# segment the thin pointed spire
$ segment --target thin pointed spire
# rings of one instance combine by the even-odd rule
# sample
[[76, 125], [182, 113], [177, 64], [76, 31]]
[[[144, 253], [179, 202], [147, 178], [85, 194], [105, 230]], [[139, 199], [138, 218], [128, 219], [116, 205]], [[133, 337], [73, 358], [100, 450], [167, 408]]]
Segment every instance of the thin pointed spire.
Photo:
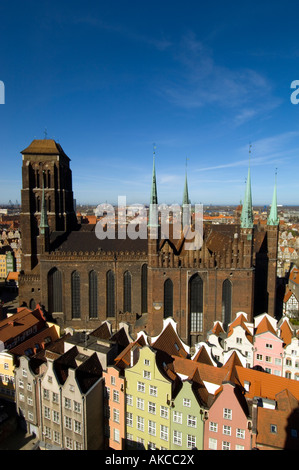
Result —
[[272, 201], [271, 208], [267, 222], [267, 224], [271, 226], [275, 226], [279, 224], [279, 220], [277, 210], [277, 170], [276, 168], [275, 177], [275, 181], [273, 195]]
[[45, 229], [48, 228], [49, 228], [48, 223], [47, 212], [45, 199], [44, 182], [44, 177], [41, 179], [43, 180], [42, 187], [42, 200], [41, 213], [40, 226], [39, 224], [40, 232], [41, 234], [45, 234]]
[[183, 205], [187, 205], [190, 204], [188, 189], [187, 172], [187, 161], [188, 159], [186, 157], [186, 166], [185, 177], [185, 181], [183, 197]]
[[241, 227], [244, 228], [252, 228], [253, 226], [253, 218], [252, 203], [251, 182], [250, 161], [251, 147], [251, 143], [249, 146], [249, 160], [248, 173], [245, 192], [244, 200], [242, 208], [241, 219]]
[[158, 219], [157, 221], [158, 215], [157, 206], [158, 202], [157, 191], [156, 177], [155, 162], [155, 153], [156, 147], [154, 143], [153, 154], [153, 167], [152, 178], [151, 195], [150, 199], [149, 216], [149, 221], [148, 226], [153, 227], [157, 227], [158, 225]]

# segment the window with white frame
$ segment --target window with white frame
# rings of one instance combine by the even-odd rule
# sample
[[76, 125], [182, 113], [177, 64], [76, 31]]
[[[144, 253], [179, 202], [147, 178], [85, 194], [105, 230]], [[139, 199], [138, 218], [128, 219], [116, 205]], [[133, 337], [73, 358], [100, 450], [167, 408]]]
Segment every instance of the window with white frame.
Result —
[[74, 420], [74, 432], [78, 434], [81, 434], [82, 432], [82, 425], [80, 421]]
[[49, 419], [50, 421], [51, 417], [51, 412], [49, 407], [45, 406], [44, 407], [44, 418]]
[[191, 400], [186, 398], [183, 398], [183, 406], [190, 407], [191, 407]]
[[187, 426], [190, 427], [196, 428], [197, 422], [197, 418], [195, 416], [189, 415], [187, 417]]
[[111, 375], [110, 380], [111, 385], [115, 385], [116, 381], [115, 377], [113, 375], [112, 377]]
[[209, 438], [209, 445], [208, 443], [209, 449], [213, 450], [217, 450], [217, 439], [213, 438]]
[[156, 422], [155, 422], [151, 420], [149, 420], [148, 423], [148, 433], [153, 436], [156, 436]]
[[126, 404], [129, 406], [133, 406], [133, 396], [129, 394], [127, 394], [126, 397]]
[[236, 431], [236, 437], [241, 439], [245, 439], [245, 430], [243, 429], [237, 428]]
[[74, 412], [79, 413], [81, 413], [81, 403], [74, 400], [73, 404]]
[[149, 393], [152, 397], [153, 396], [157, 397], [158, 395], [158, 390], [156, 386], [154, 386], [150, 385], [149, 388]]
[[218, 432], [218, 423], [214, 422], [209, 422], [209, 431], [214, 432]]
[[145, 384], [143, 382], [139, 382], [138, 380], [137, 385], [137, 391], [140, 392], [144, 393], [145, 391]]
[[133, 427], [133, 414], [131, 412], [127, 412], [126, 415], [126, 422], [127, 426], [132, 427]]
[[137, 416], [137, 429], [140, 431], [144, 431], [144, 418], [139, 416]]
[[231, 436], [231, 426], [225, 425], [223, 425], [223, 433], [224, 435], [228, 435]]
[[119, 403], [119, 391], [117, 390], [113, 390], [113, 401], [117, 403]]
[[64, 397], [64, 407], [67, 409], [71, 409], [71, 399], [70, 399], [66, 397]]
[[150, 401], [148, 403], [148, 412], [152, 414], [156, 414], [156, 404]]
[[196, 446], [196, 436], [192, 435], [189, 435], [188, 433], [187, 438], [187, 447], [188, 449], [195, 448]]
[[144, 399], [143, 399], [139, 397], [137, 397], [136, 404], [137, 409], [144, 410]]
[[226, 441], [223, 441], [222, 444], [222, 450], [230, 450], [231, 446], [230, 447], [230, 442]]
[[223, 417], [224, 419], [228, 419], [231, 420], [232, 418], [232, 410], [227, 408], [224, 408], [223, 411]]
[[72, 430], [72, 419], [70, 417], [66, 416], [65, 417], [65, 428], [69, 430]]
[[160, 409], [160, 417], [168, 419], [169, 415], [169, 411], [167, 407], [163, 406], [161, 406]]
[[119, 423], [120, 415], [119, 410], [114, 408], [113, 411], [113, 420], [115, 423]]
[[119, 429], [116, 429], [116, 427], [113, 431], [113, 440], [118, 443], [120, 442], [120, 433]]
[[70, 437], [66, 436], [65, 441], [65, 445], [67, 449], [72, 450], [73, 450], [73, 441]]
[[59, 397], [58, 393], [54, 392], [53, 391], [52, 398], [53, 403], [59, 403]]
[[160, 425], [160, 438], [163, 440], [168, 441], [168, 427], [164, 425]]
[[177, 430], [173, 430], [173, 444], [175, 445], [182, 446], [182, 432]]
[[58, 411], [54, 410], [53, 411], [53, 422], [56, 422], [54, 423], [59, 424], [60, 420], [60, 416]]
[[173, 411], [173, 422], [175, 423], [182, 424], [182, 413], [178, 411]]
[[143, 373], [143, 378], [149, 380], [151, 379], [151, 372], [146, 370], [144, 370]]

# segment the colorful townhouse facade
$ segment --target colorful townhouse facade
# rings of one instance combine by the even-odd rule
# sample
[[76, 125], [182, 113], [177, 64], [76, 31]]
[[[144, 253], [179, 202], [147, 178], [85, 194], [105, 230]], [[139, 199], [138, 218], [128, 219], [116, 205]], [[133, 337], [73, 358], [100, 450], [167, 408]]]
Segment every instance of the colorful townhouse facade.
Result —
[[[84, 449], [137, 450], [217, 450], [288, 449], [299, 445], [299, 423], [297, 411], [299, 400], [299, 381], [247, 367], [242, 353], [236, 349], [225, 352], [225, 363], [216, 365], [208, 347], [203, 345], [192, 357], [189, 347], [180, 340], [174, 320], [169, 318], [164, 320], [162, 332], [154, 338], [141, 331], [135, 341], [129, 341], [111, 361], [104, 361], [105, 369], [100, 362], [103, 345], [91, 338], [90, 346], [86, 337], [84, 341], [85, 349], [68, 338], [63, 342], [63, 350], [54, 347], [54, 341], [46, 351], [41, 351], [30, 359], [21, 357], [15, 376], [17, 391], [17, 405], [22, 415], [32, 419], [31, 429], [36, 429], [44, 448]], [[288, 325], [282, 321], [276, 333], [292, 346], [292, 332], [287, 329]], [[111, 333], [104, 323], [101, 330], [102, 339]], [[265, 316], [257, 322], [257, 328], [268, 320]], [[89, 400], [88, 412], [83, 413], [84, 405]], [[35, 399], [36, 415], [30, 408]], [[93, 374], [92, 382], [86, 379], [92, 370]], [[89, 431], [83, 432], [83, 420]], [[86, 389], [84, 394], [81, 386], [84, 382]]]

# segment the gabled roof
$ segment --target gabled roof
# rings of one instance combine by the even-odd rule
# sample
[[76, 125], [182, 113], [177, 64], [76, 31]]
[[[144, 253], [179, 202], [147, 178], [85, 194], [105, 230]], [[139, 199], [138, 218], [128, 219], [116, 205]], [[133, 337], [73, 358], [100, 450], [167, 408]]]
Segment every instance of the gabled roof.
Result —
[[225, 333], [225, 332], [222, 325], [219, 321], [215, 321], [217, 322], [214, 322], [214, 325], [212, 329], [209, 334], [216, 334], [214, 335], [218, 336], [223, 333]]
[[293, 329], [291, 327], [287, 318], [285, 318], [281, 324], [280, 327], [280, 336], [281, 338], [284, 342], [286, 346], [291, 343], [294, 333]]
[[276, 336], [276, 332], [275, 330], [268, 319], [267, 316], [264, 316], [264, 317], [260, 322], [257, 327], [255, 332], [255, 336], [262, 334], [266, 332], [269, 332]]
[[233, 334], [234, 330], [234, 328], [239, 327], [239, 326], [243, 328], [245, 335], [249, 342], [253, 343], [253, 336], [246, 325], [246, 322], [247, 320], [243, 314], [241, 314], [237, 316], [233, 322], [229, 324], [228, 330], [227, 337], [229, 337]]
[[213, 361], [211, 359], [207, 350], [204, 345], [202, 345], [195, 355], [192, 358], [193, 361], [203, 363], [210, 365], [214, 365]]
[[159, 336], [154, 338], [151, 342], [151, 346], [155, 349], [164, 352], [170, 356], [175, 355], [186, 358], [188, 354], [183, 343], [180, 339], [177, 333], [174, 328], [171, 320], [168, 322], [164, 322], [165, 326]]

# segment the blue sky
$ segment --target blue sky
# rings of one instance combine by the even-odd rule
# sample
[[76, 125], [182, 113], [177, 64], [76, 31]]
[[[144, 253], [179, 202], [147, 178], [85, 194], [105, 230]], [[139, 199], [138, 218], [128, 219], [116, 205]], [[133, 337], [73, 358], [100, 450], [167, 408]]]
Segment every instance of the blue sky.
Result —
[[238, 204], [244, 194], [249, 155], [248, 148], [252, 143], [251, 170], [253, 204], [271, 204], [276, 167], [279, 204], [298, 204], [299, 146], [299, 105], [291, 104], [291, 81], [299, 79], [299, 4], [295, 1], [262, 0], [258, 2], [182, 0], [162, 0], [50, 1], [13, 1], [0, 3], [0, 79], [5, 85], [5, 104], [0, 104], [0, 203], [20, 201], [21, 177], [21, 150], [27, 147], [33, 139], [43, 139], [45, 127], [48, 137], [57, 140], [71, 159], [74, 195], [78, 203], [118, 202], [116, 197], [126, 195], [128, 203], [148, 203], [150, 193], [153, 147], [155, 142], [158, 197], [160, 203], [181, 203], [183, 191], [186, 158], [188, 158], [188, 177], [191, 202], [207, 204]]

